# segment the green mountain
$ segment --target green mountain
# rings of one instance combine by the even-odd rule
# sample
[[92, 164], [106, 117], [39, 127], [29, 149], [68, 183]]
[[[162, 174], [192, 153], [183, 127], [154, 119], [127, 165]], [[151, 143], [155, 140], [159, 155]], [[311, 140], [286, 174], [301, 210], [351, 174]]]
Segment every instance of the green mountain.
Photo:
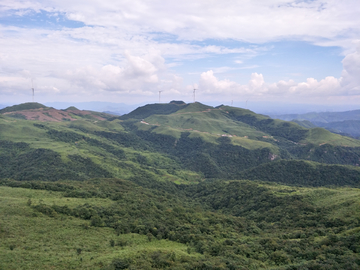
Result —
[[[203, 178], [238, 179], [243, 176], [243, 171], [278, 160], [306, 160], [328, 164], [347, 165], [358, 166], [360, 155], [360, 141], [335, 134], [320, 128], [307, 129], [292, 122], [277, 120], [243, 109], [226, 106], [220, 106], [216, 108], [199, 103], [185, 104], [181, 102], [173, 102], [169, 104], [152, 104], [141, 107], [130, 113], [121, 117], [86, 111], [73, 110], [61, 111], [44, 109], [15, 111], [26, 119], [15, 118], [10, 112], [1, 115], [0, 124], [0, 158], [4, 165], [0, 168], [1, 178], [12, 178], [18, 180], [50, 179], [54, 180], [79, 179], [88, 179], [94, 177], [116, 177], [130, 179], [141, 174], [143, 179], [156, 179], [163, 181], [170, 179], [177, 183], [196, 182]], [[34, 118], [33, 112], [39, 117]], [[38, 120], [29, 121], [25, 118]]]
[[[179, 110], [174, 113], [168, 113], [164, 111], [160, 114], [153, 114], [141, 120], [130, 119], [125, 115], [122, 125], [143, 139], [153, 144], [159, 151], [178, 158], [184, 165], [192, 170], [200, 172], [207, 178], [220, 178], [235, 179], [239, 177], [241, 171], [278, 159], [302, 159], [329, 164], [340, 164], [357, 166], [360, 152], [360, 141], [332, 133], [324, 129], [318, 128], [307, 129], [292, 122], [278, 120], [243, 109], [225, 106], [215, 108], [196, 103], [187, 105], [183, 110]], [[153, 106], [148, 104], [147, 111]], [[142, 111], [140, 107], [138, 113]]]
[[168, 104], [149, 104], [121, 117], [70, 108], [64, 111], [43, 107], [35, 108], [23, 103], [19, 110], [2, 112], [0, 120], [0, 268], [11, 269], [260, 269], [360, 269], [360, 195], [359, 191], [360, 177], [360, 141], [333, 133], [321, 128], [306, 128], [293, 122], [278, 120], [243, 109], [226, 106], [213, 107], [198, 103], [186, 104], [177, 100]]

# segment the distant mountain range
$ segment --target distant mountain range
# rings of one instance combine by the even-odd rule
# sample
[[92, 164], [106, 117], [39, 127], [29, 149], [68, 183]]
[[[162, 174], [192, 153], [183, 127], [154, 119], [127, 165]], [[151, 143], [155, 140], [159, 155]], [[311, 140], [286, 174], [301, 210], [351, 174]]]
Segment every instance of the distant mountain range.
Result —
[[337, 122], [349, 120], [360, 120], [360, 110], [350, 110], [352, 111], [338, 112], [312, 112], [304, 114], [293, 114], [273, 115], [269, 115], [273, 118], [280, 119], [288, 121], [297, 120], [307, 120], [313, 122], [320, 123], [324, 123]]
[[337, 112], [315, 112], [303, 114], [293, 114], [275, 115], [271, 115], [272, 118], [285, 120], [288, 121], [293, 121], [304, 127], [312, 127], [316, 126], [318, 127], [322, 127], [332, 132], [356, 138], [360, 137], [360, 110], [351, 110], [353, 111]]

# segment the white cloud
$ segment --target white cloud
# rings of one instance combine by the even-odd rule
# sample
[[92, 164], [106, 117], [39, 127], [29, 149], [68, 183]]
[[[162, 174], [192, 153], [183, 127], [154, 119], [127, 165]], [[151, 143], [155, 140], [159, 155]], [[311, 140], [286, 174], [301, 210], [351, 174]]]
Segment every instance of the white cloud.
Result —
[[263, 91], [263, 87], [265, 82], [262, 74], [252, 73], [251, 76], [251, 80], [249, 81], [248, 88], [254, 91], [258, 90], [259, 91]]
[[357, 50], [354, 52], [349, 54], [344, 58], [342, 62], [344, 67], [344, 69], [342, 73], [342, 77], [341, 84], [343, 88], [347, 90], [349, 95], [356, 95], [354, 94], [360, 95], [360, 45], [358, 45]]
[[219, 80], [214, 76], [214, 72], [211, 70], [202, 73], [200, 78], [199, 85], [199, 89], [202, 93], [211, 94], [219, 94], [228, 92], [235, 91], [240, 87], [241, 89], [241, 86], [237, 84], [236, 83], [226, 79], [224, 80]]
[[219, 80], [214, 76], [211, 70], [201, 74], [201, 77], [199, 83], [199, 90], [203, 93], [214, 94], [237, 95], [244, 95], [248, 97], [257, 97], [261, 96], [271, 98], [281, 96], [285, 98], [306, 98], [310, 100], [314, 97], [323, 97], [341, 95], [345, 94], [340, 85], [340, 79], [332, 77], [326, 77], [325, 79], [318, 81], [312, 78], [308, 78], [306, 82], [296, 83], [292, 80], [286, 81], [280, 81], [272, 84], [266, 83], [262, 74], [252, 73], [249, 81], [247, 85], [242, 85], [226, 79], [222, 80]]
[[340, 78], [336, 78], [332, 76], [328, 76], [320, 81], [313, 78], [309, 78], [304, 82], [297, 83], [292, 80], [287, 81], [281, 80], [275, 83], [266, 83], [262, 74], [252, 73], [248, 84], [242, 85], [227, 79], [220, 80], [214, 76], [214, 72], [210, 70], [201, 74], [199, 82], [199, 93], [205, 94], [225, 96], [236, 96], [258, 98], [265, 100], [277, 100], [280, 98], [286, 100], [309, 102], [316, 100], [318, 102], [329, 100], [333, 101], [337, 98], [343, 100], [346, 98], [349, 100], [360, 97], [360, 46], [357, 51], [346, 56], [343, 61], [344, 69]]
[[[84, 88], [92, 90], [100, 89], [107, 91], [128, 92], [130, 93], [134, 91], [139, 94], [142, 90], [147, 96], [151, 92], [157, 91], [162, 82], [158, 77], [162, 75], [167, 76], [167, 72], [165, 69], [164, 60], [160, 55], [154, 54], [144, 56], [146, 57], [132, 56], [129, 52], [125, 52], [126, 60], [124, 66], [106, 65], [99, 68], [91, 66], [82, 67], [75, 70], [68, 70], [65, 74], [59, 73], [56, 77], [67, 79], [72, 83]], [[180, 80], [175, 75], [174, 77], [176, 81]]]

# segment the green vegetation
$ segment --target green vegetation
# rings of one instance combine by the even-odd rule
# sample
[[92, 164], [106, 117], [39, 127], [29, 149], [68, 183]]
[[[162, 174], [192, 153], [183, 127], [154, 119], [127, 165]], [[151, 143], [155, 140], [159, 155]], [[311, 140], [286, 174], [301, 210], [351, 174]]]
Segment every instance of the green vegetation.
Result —
[[331, 133], [321, 128], [308, 129], [291, 122], [277, 120], [242, 109], [225, 106], [215, 108], [198, 103], [186, 104], [174, 101], [169, 104], [146, 105], [123, 117], [90, 112], [72, 113], [73, 121], [51, 122], [32, 121], [10, 117], [6, 113], [0, 116], [0, 268], [9, 269], [255, 269], [360, 269], [360, 203], [359, 178], [360, 144], [357, 140]]
[[[88, 179], [92, 177], [119, 177], [127, 179], [140, 174], [162, 181], [171, 180], [177, 183], [193, 182], [205, 178], [239, 179], [244, 176], [243, 171], [252, 169], [262, 164], [270, 163], [276, 160], [300, 159], [330, 164], [337, 164], [357, 166], [360, 156], [360, 145], [359, 141], [332, 133], [320, 128], [306, 129], [294, 123], [271, 119], [244, 109], [222, 106], [215, 108], [198, 103], [186, 104], [179, 102], [173, 102], [169, 104], [153, 104], [142, 107], [127, 115], [124, 120], [111, 117], [104, 121], [96, 120], [92, 117], [77, 115], [77, 121], [49, 122], [26, 121], [21, 119], [15, 120], [6, 116], [0, 119], [0, 140], [4, 142], [24, 142], [28, 144], [26, 152], [6, 153], [6, 149], [0, 150], [0, 159], [7, 160], [11, 157], [18, 161], [6, 161], [1, 169], [4, 173], [2, 178], [12, 176], [18, 166], [23, 169], [14, 175], [14, 179], [58, 179]], [[304, 176], [288, 164], [286, 170], [298, 175], [296, 179]], [[278, 174], [274, 174], [261, 178], [256, 174], [256, 179], [277, 179]], [[40, 159], [33, 156], [44, 152], [49, 157]], [[137, 119], [130, 119], [130, 117], [146, 117], [143, 122]], [[46, 169], [47, 159], [51, 170]], [[41, 160], [41, 167], [34, 165]], [[78, 165], [82, 172], [75, 172]], [[342, 167], [335, 167], [341, 171], [345, 172]], [[345, 171], [352, 174], [352, 168]], [[313, 180], [324, 183], [322, 179]], [[314, 174], [319, 178], [323, 174]], [[30, 162], [29, 156], [35, 161]]]
[[168, 269], [299, 269], [306, 267], [310, 269], [357, 269], [360, 264], [359, 189], [338, 189], [322, 188], [314, 189], [271, 185], [260, 182], [239, 181], [203, 183], [198, 185], [175, 186], [176, 192], [169, 193], [161, 188], [143, 188], [131, 182], [117, 179], [94, 179], [81, 182], [58, 182], [54, 183], [3, 181], [0, 190], [1, 207], [0, 248], [2, 266], [8, 269], [19, 268], [18, 258], [22, 258], [20, 268], [38, 268], [55, 267], [59, 269]]
[[[65, 204], [72, 207], [85, 203], [105, 206], [112, 203], [107, 199], [82, 199], [67, 197], [62, 197], [62, 193], [29, 189], [0, 187], [0, 269], [102, 269], [120, 258], [132, 258], [156, 251], [165, 254], [174, 252], [180, 259], [180, 256], [187, 258], [196, 257], [186, 253], [187, 246], [173, 241], [153, 239], [150, 243], [147, 236], [138, 234], [125, 234], [117, 235], [112, 228], [90, 226], [89, 221], [74, 217], [61, 214], [51, 217], [38, 211], [32, 206], [40, 203], [52, 205], [56, 204], [60, 205]], [[114, 241], [114, 246], [111, 246], [111, 241]]]
[[208, 134], [212, 135], [216, 138], [223, 134], [235, 135], [242, 137], [247, 136], [251, 138], [261, 137], [267, 134], [257, 131], [247, 124], [240, 122], [236, 122], [223, 116], [225, 113], [219, 110], [214, 111], [191, 113], [177, 113], [169, 115], [152, 115], [144, 120], [151, 125], [159, 125], [159, 127], [155, 126], [154, 132], [162, 134], [156, 130], [164, 126], [179, 130], [181, 132], [195, 130]]
[[317, 126], [311, 122], [307, 120], [292, 120], [292, 122], [294, 122], [303, 127], [308, 128], [314, 128]]
[[339, 146], [354, 147], [359, 147], [358, 142], [360, 141], [347, 137], [341, 136], [337, 134], [332, 133], [322, 128], [312, 128], [314, 129], [310, 129], [309, 137], [304, 140], [304, 142], [306, 142], [316, 144], [327, 144]]
[[324, 164], [307, 161], [297, 160], [285, 161], [287, 160], [282, 160], [274, 162], [260, 165], [260, 166], [244, 171], [241, 178], [246, 179], [259, 180], [282, 183], [291, 185], [320, 186], [351, 186], [360, 187], [360, 169], [349, 166], [331, 165], [324, 165]]
[[194, 102], [196, 103], [190, 103], [186, 106], [177, 112], [180, 113], [198, 112], [200, 112], [208, 110], [214, 109], [213, 107], [206, 105], [203, 104], [198, 102]]

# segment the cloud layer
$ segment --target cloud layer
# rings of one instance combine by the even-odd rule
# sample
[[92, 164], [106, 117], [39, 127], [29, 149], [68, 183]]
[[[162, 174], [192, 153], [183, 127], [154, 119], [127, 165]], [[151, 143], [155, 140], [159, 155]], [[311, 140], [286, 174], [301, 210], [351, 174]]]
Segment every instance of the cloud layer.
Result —
[[285, 100], [294, 101], [310, 102], [314, 100], [318, 102], [325, 99], [333, 101], [335, 98], [343, 96], [352, 96], [358, 98], [360, 95], [360, 45], [356, 52], [349, 54], [344, 58], [343, 63], [344, 68], [342, 73], [342, 77], [338, 78], [329, 76], [319, 81], [313, 78], [309, 78], [304, 82], [297, 83], [292, 80], [284, 81], [284, 80], [274, 83], [266, 83], [262, 74], [252, 73], [249, 81], [247, 85], [242, 85], [228, 79], [220, 80], [215, 76], [212, 70], [202, 73], [199, 82], [199, 89], [203, 94], [212, 95], [225, 95], [234, 98], [245, 98], [276, 100], [280, 98]]
[[[36, 1], [2, 0], [0, 6], [0, 101], [28, 101], [32, 79], [39, 97], [46, 101], [79, 99], [112, 101], [116, 97], [121, 97], [128, 102], [156, 100], [160, 90], [164, 98], [191, 100], [191, 93], [195, 83], [199, 90], [199, 96], [206, 100], [218, 100], [224, 97], [234, 97], [275, 100], [281, 97], [288, 101], [319, 102], [336, 101], [336, 97], [353, 101], [360, 97], [360, 7], [357, 0], [338, 1], [334, 0], [295, 1], [277, 0], [242, 1], [231, 0], [219, 1], [195, 1], [185, 0], [180, 2], [155, 0], [149, 1], [138, 0], [126, 1], [94, 0], [40, 0]], [[247, 63], [247, 59], [254, 59], [258, 56], [271, 53], [271, 43], [275, 41], [301, 41], [317, 46], [336, 46], [341, 48], [343, 56], [343, 71], [340, 77], [310, 78], [302, 82], [287, 79], [266, 83], [267, 71], [260, 72], [261, 65]], [[200, 60], [209, 62], [213, 68], [197, 67], [195, 63]], [[250, 82], [243, 84], [237, 77], [247, 77]], [[226, 64], [216, 59], [230, 59]]]

